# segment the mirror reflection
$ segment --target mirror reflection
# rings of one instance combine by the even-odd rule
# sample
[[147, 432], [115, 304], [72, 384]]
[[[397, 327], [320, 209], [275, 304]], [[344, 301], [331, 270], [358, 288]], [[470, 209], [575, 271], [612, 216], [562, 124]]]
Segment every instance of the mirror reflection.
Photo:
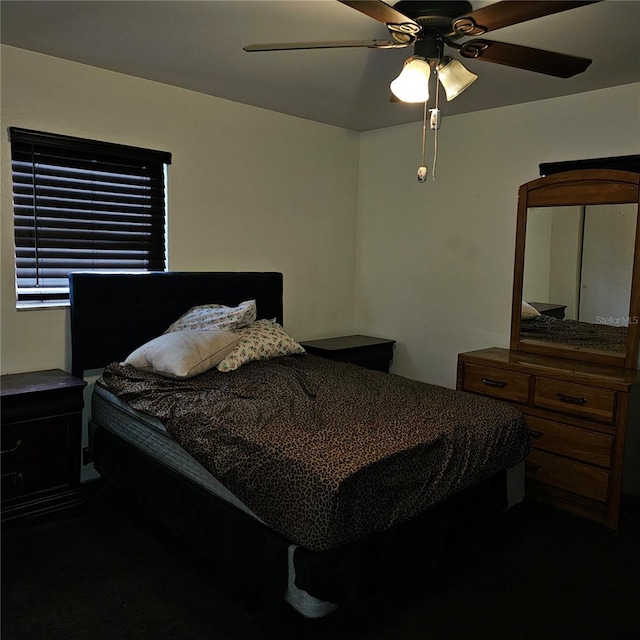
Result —
[[520, 340], [541, 342], [568, 348], [619, 353], [625, 353], [627, 328], [629, 324], [630, 298], [637, 218], [637, 204], [610, 205], [599, 205], [529, 208], [527, 216], [525, 258], [523, 280], [523, 296]]

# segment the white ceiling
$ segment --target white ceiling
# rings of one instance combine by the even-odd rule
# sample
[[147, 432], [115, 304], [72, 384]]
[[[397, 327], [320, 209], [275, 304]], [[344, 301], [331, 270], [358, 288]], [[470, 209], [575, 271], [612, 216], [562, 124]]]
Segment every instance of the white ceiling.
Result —
[[[411, 48], [391, 50], [349, 49], [246, 53], [242, 45], [267, 42], [364, 39], [390, 39], [384, 25], [334, 0], [85, 1], [37, 1], [1, 0], [1, 43], [148, 79], [300, 117], [360, 131], [419, 121], [423, 107], [389, 102], [388, 83], [398, 74], [403, 62], [412, 52]], [[486, 38], [594, 59], [587, 71], [567, 80], [474, 60], [464, 60], [465, 66], [479, 75], [479, 79], [453, 102], [441, 104], [444, 116], [571, 94], [640, 81], [640, 2], [635, 0], [608, 0], [491, 32]], [[472, 1], [474, 9], [492, 3]], [[616, 117], [614, 104], [606, 117]], [[593, 114], [595, 127], [602, 114]]]

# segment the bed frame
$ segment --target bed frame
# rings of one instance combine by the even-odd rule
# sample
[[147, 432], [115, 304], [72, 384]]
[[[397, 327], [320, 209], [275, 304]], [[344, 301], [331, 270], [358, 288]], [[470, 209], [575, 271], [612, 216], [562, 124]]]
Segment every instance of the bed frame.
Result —
[[[322, 602], [346, 607], [415, 579], [423, 581], [447, 544], [462, 539], [472, 544], [473, 534], [507, 506], [506, 471], [425, 511], [415, 519], [341, 548], [321, 553], [296, 547], [271, 529], [159, 463], [96, 423], [89, 421], [90, 443], [97, 470], [125, 501], [172, 533], [184, 545], [195, 549], [214, 566], [217, 575], [240, 586], [245, 597], [254, 605], [273, 605], [285, 598], [306, 616], [326, 615]], [[72, 350], [72, 372], [78, 376], [123, 359], [138, 346], [160, 334], [181, 315], [196, 304], [218, 303], [234, 306], [247, 299], [256, 299], [258, 318], [273, 318], [283, 323], [283, 278], [281, 273], [205, 273], [164, 272], [135, 275], [80, 273], [70, 274]], [[300, 593], [312, 596], [320, 604], [315, 613], [301, 610], [293, 601]]]

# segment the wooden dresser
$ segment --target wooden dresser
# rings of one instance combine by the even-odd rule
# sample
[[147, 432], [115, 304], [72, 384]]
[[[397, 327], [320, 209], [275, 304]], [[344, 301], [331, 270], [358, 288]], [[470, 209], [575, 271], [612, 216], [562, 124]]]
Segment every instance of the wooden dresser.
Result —
[[497, 348], [461, 353], [458, 358], [457, 389], [506, 400], [525, 414], [533, 448], [526, 461], [526, 496], [552, 504], [615, 528], [618, 522], [625, 456], [627, 452], [626, 480], [632, 485], [638, 481], [640, 462], [640, 372], [547, 356], [523, 353]]
[[[638, 210], [640, 203], [640, 172], [596, 167], [600, 161], [605, 165], [625, 164], [623, 157], [571, 163], [577, 167], [569, 171], [546, 164], [545, 175], [519, 186], [509, 349], [491, 348], [458, 355], [457, 389], [505, 400], [525, 413], [533, 448], [526, 461], [526, 495], [616, 528], [618, 524], [622, 492], [640, 496], [640, 372], [637, 365], [640, 346], [640, 228]], [[535, 305], [542, 315], [530, 317], [528, 308]]]

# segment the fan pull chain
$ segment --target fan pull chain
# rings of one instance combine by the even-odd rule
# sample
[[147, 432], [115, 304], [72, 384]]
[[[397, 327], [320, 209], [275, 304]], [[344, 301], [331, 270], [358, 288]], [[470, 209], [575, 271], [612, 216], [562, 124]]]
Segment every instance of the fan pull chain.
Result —
[[418, 182], [422, 183], [426, 182], [428, 170], [425, 164], [426, 135], [427, 111], [427, 100], [424, 103], [423, 117], [422, 136], [421, 166], [418, 169], [417, 176]]
[[436, 81], [436, 86], [435, 109], [430, 109], [430, 125], [434, 132], [434, 152], [432, 170], [432, 180], [435, 181], [436, 177], [436, 167], [438, 148], [438, 131], [440, 127], [441, 119], [441, 113], [439, 107], [440, 83]]
[[[436, 178], [436, 168], [438, 148], [438, 132], [441, 122], [441, 112], [439, 108], [440, 85], [436, 77], [436, 83], [435, 108], [428, 110], [428, 114], [430, 127], [434, 132], [434, 150], [432, 170], [432, 178], [434, 182]], [[424, 102], [423, 116], [422, 137], [421, 166], [418, 169], [417, 176], [420, 183], [426, 182], [428, 171], [425, 158], [426, 146], [427, 116], [427, 101]]]

